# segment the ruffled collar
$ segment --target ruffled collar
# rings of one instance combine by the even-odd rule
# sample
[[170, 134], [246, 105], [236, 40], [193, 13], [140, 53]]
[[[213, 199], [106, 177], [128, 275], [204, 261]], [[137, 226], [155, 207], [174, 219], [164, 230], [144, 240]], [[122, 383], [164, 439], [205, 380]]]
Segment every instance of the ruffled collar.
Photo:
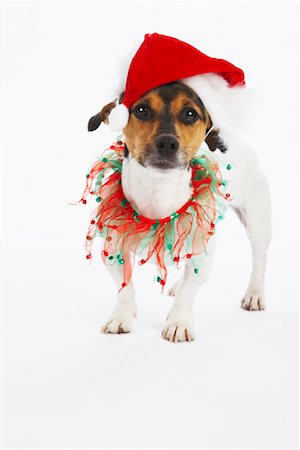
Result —
[[227, 181], [223, 179], [219, 164], [207, 154], [201, 154], [193, 159], [190, 164], [192, 174], [191, 178], [193, 189], [191, 198], [180, 208], [169, 216], [155, 220], [140, 215], [125, 198], [122, 187], [121, 177], [125, 146], [121, 141], [111, 145], [97, 161], [91, 167], [86, 177], [86, 186], [80, 202], [87, 204], [87, 198], [90, 194], [94, 196], [98, 206], [92, 213], [90, 224], [86, 236], [86, 258], [90, 260], [92, 256], [92, 245], [96, 235], [100, 235], [104, 240], [102, 257], [105, 264], [120, 264], [123, 268], [123, 280], [120, 289], [128, 285], [131, 278], [132, 270], [135, 259], [139, 257], [139, 264], [142, 265], [154, 258], [158, 273], [156, 279], [163, 288], [166, 283], [168, 274], [167, 265], [171, 263], [177, 266], [183, 260], [189, 259], [193, 263], [195, 276], [201, 276], [201, 262], [206, 254], [207, 243], [216, 230], [217, 223], [224, 218], [227, 208], [227, 201], [231, 200], [230, 193], [226, 193]]

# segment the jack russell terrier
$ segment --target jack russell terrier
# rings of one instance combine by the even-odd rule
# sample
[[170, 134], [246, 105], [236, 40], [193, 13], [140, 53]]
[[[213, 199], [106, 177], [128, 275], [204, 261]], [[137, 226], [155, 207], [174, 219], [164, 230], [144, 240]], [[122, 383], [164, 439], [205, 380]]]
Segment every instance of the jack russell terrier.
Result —
[[[174, 74], [174, 79], [159, 84], [160, 77], [153, 87], [142, 93], [128, 108], [128, 116], [123, 130], [125, 145], [125, 149], [122, 172], [122, 186], [125, 197], [132, 207], [149, 219], [158, 219], [168, 216], [182, 207], [191, 198], [191, 173], [188, 169], [191, 161], [204, 141], [211, 153], [217, 149], [222, 152], [222, 159], [236, 168], [231, 172], [230, 191], [232, 199], [230, 206], [235, 212], [245, 228], [251, 244], [252, 252], [252, 271], [247, 289], [241, 303], [242, 308], [249, 311], [260, 311], [265, 309], [264, 282], [268, 247], [271, 235], [271, 212], [269, 191], [267, 182], [254, 153], [239, 134], [234, 125], [228, 125], [228, 120], [220, 121], [218, 114], [211, 105], [207, 91], [212, 90], [218, 104], [218, 93], [229, 92], [222, 98], [225, 114], [231, 107], [231, 92], [246, 89], [240, 85], [231, 87], [223, 71], [203, 69], [198, 65], [193, 73], [187, 69], [187, 76]], [[168, 314], [162, 337], [172, 342], [191, 341], [195, 338], [192, 313], [195, 296], [208, 276], [214, 256], [215, 236], [213, 235], [208, 242], [207, 255], [201, 267], [201, 277], [194, 277], [192, 261], [186, 259], [184, 271], [179, 280], [169, 291], [169, 295], [174, 296], [174, 302]], [[101, 329], [105, 333], [126, 333], [131, 331], [137, 311], [132, 280], [119, 292], [117, 302], [110, 317]], [[94, 131], [103, 122], [109, 125], [112, 112], [125, 100], [123, 92], [116, 101], [110, 103], [89, 120], [88, 131]], [[188, 48], [182, 46], [183, 42], [170, 38], [155, 34], [145, 36], [149, 46], [155, 37], [158, 49], [156, 59], [161, 61], [159, 54], [161, 43], [177, 44], [183, 52], [194, 50], [204, 59], [225, 62], [208, 57], [187, 44]], [[118, 287], [122, 280], [122, 265], [107, 265]], [[179, 66], [178, 54], [174, 51], [177, 63]], [[137, 62], [135, 57], [134, 65], [136, 70]], [[125, 94], [129, 84], [127, 79]], [[163, 63], [159, 70], [164, 71]]]

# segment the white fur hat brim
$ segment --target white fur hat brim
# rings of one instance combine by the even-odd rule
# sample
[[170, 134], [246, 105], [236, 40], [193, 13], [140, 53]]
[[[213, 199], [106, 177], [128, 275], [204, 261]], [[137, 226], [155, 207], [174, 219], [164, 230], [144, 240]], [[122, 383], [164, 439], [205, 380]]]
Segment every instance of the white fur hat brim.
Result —
[[250, 91], [244, 86], [229, 87], [227, 81], [220, 75], [210, 73], [206, 74], [198, 75], [180, 80], [183, 83], [190, 87], [196, 93], [203, 103], [210, 116], [215, 129], [219, 129], [219, 133], [224, 142], [229, 145], [236, 135], [243, 132], [245, 125], [245, 120], [246, 112], [249, 111], [249, 102]]

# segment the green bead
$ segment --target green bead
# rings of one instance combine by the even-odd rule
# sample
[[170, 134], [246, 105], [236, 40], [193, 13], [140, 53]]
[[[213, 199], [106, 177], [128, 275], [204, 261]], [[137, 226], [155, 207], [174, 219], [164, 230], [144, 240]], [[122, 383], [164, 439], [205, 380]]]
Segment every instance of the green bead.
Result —
[[107, 158], [105, 157], [103, 157], [102, 160], [102, 162], [106, 163], [107, 162]]
[[86, 178], [89, 178], [89, 174], [88, 175], [87, 173]]
[[101, 197], [97, 197], [96, 199], [96, 203], [97, 201], [98, 203], [101, 201]]
[[229, 163], [227, 166], [227, 170], [231, 170], [232, 167]]
[[224, 217], [221, 215], [219, 216], [218, 217], [219, 220], [223, 220]]
[[119, 262], [120, 264], [124, 264], [125, 260], [124, 262], [124, 259], [120, 259]]
[[123, 207], [125, 207], [127, 203], [127, 201], [125, 198], [124, 201], [123, 199], [121, 203]]
[[157, 282], [160, 282], [161, 280], [161, 279], [158, 275], [157, 277]]
[[197, 268], [196, 269], [195, 267], [194, 272], [196, 275], [199, 271], [199, 269]]
[[107, 258], [110, 260], [112, 260], [114, 257], [112, 255]]
[[172, 248], [172, 244], [168, 244], [167, 247], [170, 251]]

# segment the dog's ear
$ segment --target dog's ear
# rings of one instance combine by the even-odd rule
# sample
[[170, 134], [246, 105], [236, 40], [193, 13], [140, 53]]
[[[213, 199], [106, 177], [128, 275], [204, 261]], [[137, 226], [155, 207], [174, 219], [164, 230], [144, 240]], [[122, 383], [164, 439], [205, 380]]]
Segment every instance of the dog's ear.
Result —
[[217, 146], [218, 134], [217, 130], [212, 130], [207, 136], [205, 139], [205, 141], [209, 148], [212, 152], [216, 150]]
[[90, 119], [88, 123], [88, 131], [93, 131], [97, 129], [100, 126], [101, 122], [108, 124], [108, 117], [113, 108], [116, 106], [116, 101], [112, 102], [111, 102], [103, 107], [101, 111], [92, 117]]
[[205, 139], [205, 141], [207, 144], [210, 150], [210, 151], [214, 152], [217, 148], [222, 152], [225, 153], [227, 150], [227, 148], [222, 140], [219, 135], [219, 129], [213, 129], [207, 136]]
[[[88, 131], [93, 131], [97, 129], [100, 126], [101, 122], [108, 124], [109, 122], [108, 118], [110, 113], [117, 103], [117, 99], [116, 101], [111, 102], [104, 106], [100, 112], [92, 117], [90, 119], [88, 123]], [[124, 92], [123, 91], [119, 98], [119, 102], [120, 104], [123, 100], [124, 96]]]

